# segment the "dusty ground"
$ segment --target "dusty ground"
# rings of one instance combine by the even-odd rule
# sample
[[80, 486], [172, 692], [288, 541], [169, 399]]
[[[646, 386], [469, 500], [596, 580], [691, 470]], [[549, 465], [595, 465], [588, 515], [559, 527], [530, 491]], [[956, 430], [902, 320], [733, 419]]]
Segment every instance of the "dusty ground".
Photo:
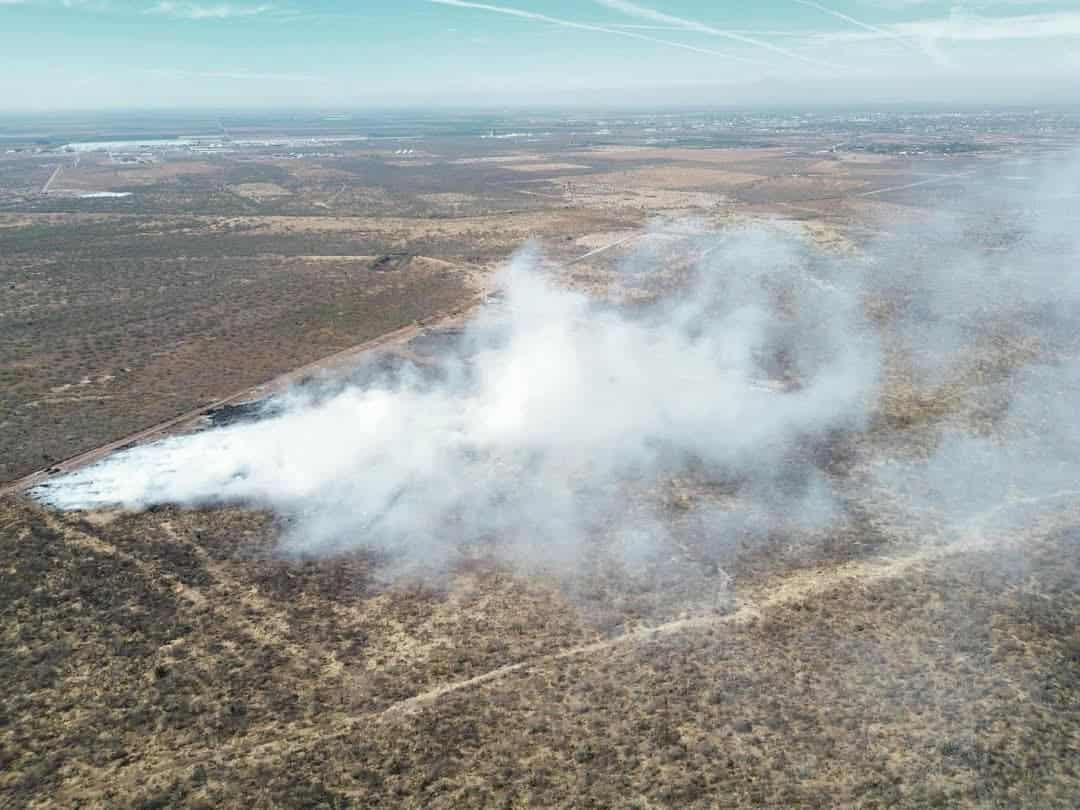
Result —
[[[595, 285], [597, 275], [627, 252], [606, 235], [639, 230], [651, 221], [693, 219], [716, 227], [751, 216], [802, 221], [815, 240], [831, 248], [849, 249], [851, 239], [873, 238], [875, 219], [884, 205], [893, 221], [919, 213], [919, 200], [882, 190], [975, 170], [983, 155], [846, 154], [829, 146], [837, 138], [814, 133], [788, 136], [786, 144], [722, 148], [656, 147], [630, 143], [582, 146], [574, 137], [524, 144], [447, 137], [384, 143], [344, 142], [311, 156], [289, 157], [270, 147], [222, 154], [76, 152], [27, 148], [0, 154], [0, 274], [5, 292], [0, 307], [0, 485], [83, 452], [412, 322], [434, 318], [466, 306], [498, 264], [528, 240], [536, 240], [554, 260], [572, 263], [582, 285]], [[82, 199], [79, 193], [125, 193], [127, 197]], [[890, 148], [896, 138], [882, 134], [879, 145]]]
[[[389, 561], [373, 552], [310, 561], [281, 555], [275, 517], [243, 508], [54, 514], [16, 496], [0, 501], [0, 554], [4, 560], [0, 748], [0, 793], [12, 806], [503, 807], [1073, 807], [1078, 794], [1080, 490], [1048, 497], [1045, 514], [1021, 530], [992, 531], [986, 514], [956, 526], [899, 517], [856, 486], [861, 466], [932, 443], [937, 425], [984, 418], [972, 409], [989, 380], [976, 368], [940, 389], [913, 389], [901, 370], [893, 368], [869, 433], [837, 442], [820, 462], [842, 492], [857, 494], [844, 519], [824, 532], [794, 531], [740, 539], [674, 531], [663, 553], [630, 566], [601, 543], [552, 568], [509, 566], [467, 545], [439, 573], [388, 577]], [[697, 505], [729, 502], [728, 489], [691, 476], [628, 495], [628, 508], [640, 497], [666, 505], [673, 528]], [[1019, 361], [1023, 346], [1004, 347], [995, 368]]]
[[601, 590], [570, 578], [525, 576], [463, 560], [445, 582], [379, 586], [375, 560], [284, 561], [267, 549], [268, 517], [237, 511], [57, 517], [10, 499], [3, 507], [4, 601], [1, 789], [10, 806], [290, 806], [425, 807], [544, 806], [1073, 807], [1080, 784], [1077, 761], [1080, 542], [1070, 520], [1025, 541], [973, 538], [954, 547], [889, 546], [870, 559], [824, 559], [811, 565], [762, 565], [754, 554], [731, 565], [735, 588], [709, 612], [694, 603], [683, 621], [663, 578], [609, 576]]
[[[617, 234], [638, 231], [651, 220], [694, 219], [716, 226], [750, 216], [801, 220], [815, 240], [842, 250], [867, 230], [873, 206], [888, 204], [885, 196], [857, 197], [865, 191], [904, 185], [914, 171], [911, 159], [869, 162], [822, 157], [819, 149], [660, 149], [520, 150], [478, 155], [450, 143], [445, 152], [391, 166], [386, 155], [361, 150], [339, 157], [301, 161], [176, 158], [149, 164], [120, 162], [101, 153], [59, 158], [48, 194], [34, 189], [41, 160], [10, 160], [11, 174], [0, 195], [0, 268], [6, 289], [0, 318], [0, 482], [13, 480], [105, 443], [416, 320], [430, 319], [464, 306], [499, 263], [529, 239], [539, 241], [554, 259], [572, 263], [585, 283], [626, 252]], [[130, 191], [126, 198], [82, 200], [70, 196], [72, 191]]]
[[[305, 256], [174, 256], [166, 245], [155, 248], [151, 242], [168, 237], [141, 229], [126, 242], [117, 235], [108, 258], [92, 247], [77, 255], [35, 247], [33, 260], [7, 252], [9, 285], [2, 305], [4, 339], [0, 354], [0, 479], [8, 480], [250, 387], [285, 371], [415, 322], [464, 308], [478, 295], [468, 267], [414, 256], [379, 263], [379, 256], [349, 256], [312, 261]], [[56, 226], [65, 235], [80, 227]], [[122, 255], [126, 246], [144, 255]]]
[[[691, 540], [632, 570], [597, 548], [556, 570], [511, 568], [468, 548], [437, 578], [386, 578], [388, 561], [373, 553], [313, 561], [284, 557], [275, 516], [241, 509], [55, 515], [11, 494], [0, 501], [0, 805], [7, 807], [972, 807], [1075, 807], [1080, 793], [1080, 520], [1071, 501], [1022, 533], [902, 531], [857, 509], [834, 532], [731, 543], [719, 565]], [[482, 143], [453, 138], [335, 147], [322, 156], [294, 159], [271, 153], [130, 164], [60, 153], [0, 154], [0, 483], [405, 326], [472, 304], [499, 263], [530, 237], [541, 243], [568, 283], [600, 291], [650, 221], [655, 249], [677, 254], [685, 218], [713, 226], [779, 216], [831, 251], [853, 252], [880, 224], [927, 216], [926, 191], [945, 194], [957, 183], [946, 175], [979, 169], [985, 154], [908, 154], [905, 140], [882, 137], [843, 153], [827, 135], [793, 135], [783, 144], [756, 132], [760, 145], [698, 148], [627, 143]], [[898, 363], [874, 420], [880, 447], [916, 447], [942, 418], [975, 419], [961, 400], [982, 383], [972, 375], [935, 390], [912, 390]], [[714, 494], [705, 481], [669, 481], [659, 494], [673, 515]], [[73, 193], [131, 191], [131, 197], [81, 200]], [[940, 185], [902, 188], [941, 175]]]

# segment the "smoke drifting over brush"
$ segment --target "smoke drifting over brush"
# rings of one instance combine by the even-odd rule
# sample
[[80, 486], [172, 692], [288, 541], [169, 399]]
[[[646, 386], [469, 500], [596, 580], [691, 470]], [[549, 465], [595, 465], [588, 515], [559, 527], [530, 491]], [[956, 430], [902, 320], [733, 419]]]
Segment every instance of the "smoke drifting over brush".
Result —
[[[842, 520], [852, 499], [891, 499], [942, 515], [955, 527], [1019, 494], [1036, 500], [1060, 489], [1079, 473], [1080, 444], [1074, 423], [1080, 374], [1073, 362], [1080, 286], [1076, 279], [1075, 182], [1071, 195], [989, 188], [984, 199], [956, 201], [930, 224], [914, 225], [849, 259], [824, 254], [790, 230], [769, 225], [693, 236], [682, 255], [699, 257], [690, 274], [671, 274], [672, 255], [643, 251], [626, 261], [621, 286], [670, 287], [669, 294], [620, 306], [560, 286], [532, 248], [519, 253], [499, 277], [504, 301], [481, 312], [435, 369], [406, 368], [328, 390], [291, 392], [265, 418], [131, 449], [39, 489], [39, 498], [62, 509], [241, 503], [270, 507], [290, 519], [286, 545], [313, 554], [374, 545], [417, 561], [437, 561], [460, 543], [497, 543], [512, 560], [573, 561], [591, 537], [614, 541], [629, 555], [648, 555], [662, 548], [672, 522], [657, 491], [676, 476], [727, 483], [737, 498], [698, 505], [695, 526], [714, 543], [783, 528], [824, 529]], [[821, 453], [840, 436], [854, 437], [854, 461], [866, 474], [837, 476]]]
[[[269, 505], [295, 519], [290, 543], [310, 551], [367, 543], [432, 555], [443, 542], [497, 538], [539, 558], [572, 554], [585, 536], [602, 531], [633, 532], [641, 524], [621, 525], [627, 509], [625, 486], [655, 483], [693, 463], [726, 478], [736, 477], [757, 497], [791, 499], [822, 488], [804, 487], [793, 493], [787, 456], [799, 440], [861, 425], [876, 378], [875, 353], [852, 293], [817, 281], [807, 271], [806, 246], [762, 230], [715, 236], [711, 254], [682, 293], [660, 304], [629, 309], [602, 304], [556, 285], [540, 270], [538, 254], [528, 250], [515, 257], [499, 279], [506, 300], [475, 319], [435, 376], [407, 371], [321, 397], [297, 393], [282, 401], [283, 413], [272, 418], [135, 448], [59, 482], [44, 495], [59, 508], [246, 502]], [[779, 353], [787, 351], [800, 385], [786, 391], [770, 378]], [[785, 317], [777, 316], [778, 300], [786, 296], [795, 302]]]
[[896, 316], [887, 325], [887, 339], [911, 364], [911, 383], [921, 390], [921, 409], [936, 411], [932, 444], [913, 458], [901, 453], [876, 467], [876, 487], [906, 505], [908, 525], [971, 536], [1032, 526], [1038, 518], [1080, 501], [1080, 267], [1080, 163], [1074, 158], [1023, 167], [1031, 180], [1003, 172], [940, 211], [928, 226], [904, 229], [875, 248], [880, 268], [868, 276], [867, 297], [899, 302]]

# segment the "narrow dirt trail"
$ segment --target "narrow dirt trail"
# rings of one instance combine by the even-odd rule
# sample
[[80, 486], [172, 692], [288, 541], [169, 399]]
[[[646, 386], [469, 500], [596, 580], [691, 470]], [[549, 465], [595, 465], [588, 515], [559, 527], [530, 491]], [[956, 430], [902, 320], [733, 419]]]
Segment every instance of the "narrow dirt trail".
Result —
[[63, 165], [56, 166], [56, 168], [44, 184], [40, 192], [42, 194], [48, 194], [51, 186], [62, 173]]
[[[769, 611], [814, 599], [853, 583], [868, 585], [884, 580], [901, 578], [915, 568], [962, 554], [1021, 544], [1030, 535], [1018, 532], [1008, 539], [988, 537], [982, 530], [996, 516], [1012, 507], [1034, 505], [1056, 500], [1080, 499], [1080, 490], [1067, 490], [1036, 497], [1015, 497], [972, 517], [963, 524], [960, 539], [924, 547], [904, 556], [847, 562], [834, 566], [799, 571], [765, 582], [738, 603], [738, 607], [730, 613], [685, 618], [633, 631], [619, 636], [569, 648], [546, 655], [506, 665], [470, 678], [436, 687], [399, 702], [365, 719], [385, 719], [417, 712], [447, 695], [481, 687], [518, 672], [528, 671], [567, 659], [594, 655], [627, 645], [652, 641], [685, 632], [722, 625], [739, 625], [759, 620]], [[1058, 526], [1052, 525], [1039, 526], [1038, 534], [1046, 534]]]
[[572, 658], [589, 656], [627, 645], [647, 642], [689, 631], [720, 625], [738, 625], [758, 620], [770, 609], [798, 603], [826, 593], [852, 581], [859, 580], [868, 583], [887, 578], [898, 578], [916, 565], [961, 552], [961, 547], [951, 547], [920, 552], [907, 557], [890, 560], [846, 563], [832, 569], [801, 571], [757, 589], [768, 594], [739, 600], [739, 606], [730, 613], [684, 618], [637, 630], [615, 637], [568, 648], [551, 654], [506, 665], [474, 677], [436, 687], [399, 702], [376, 714], [376, 718], [414, 712], [437, 701], [448, 694], [472, 689], [516, 673]]

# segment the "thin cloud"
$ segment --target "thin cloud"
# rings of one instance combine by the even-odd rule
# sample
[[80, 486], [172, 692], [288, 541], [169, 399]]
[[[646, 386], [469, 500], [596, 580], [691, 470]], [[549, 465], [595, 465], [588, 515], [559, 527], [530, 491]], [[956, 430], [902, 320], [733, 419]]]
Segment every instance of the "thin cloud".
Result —
[[[923, 20], [896, 24], [891, 29], [897, 34], [918, 39], [964, 42], [992, 42], [1012, 40], [1053, 39], [1080, 39], [1080, 12], [1064, 12], [994, 17], [985, 17], [955, 14], [947, 18]], [[879, 40], [884, 36], [876, 32], [855, 33], [822, 33], [820, 40], [830, 42], [845, 42]]]
[[[782, 30], [768, 29], [764, 30], [742, 29], [728, 29], [733, 33], [754, 36], [788, 37], [795, 38], [804, 38], [811, 32], [794, 30]], [[617, 23], [606, 23], [606, 27], [631, 30], [674, 31], [686, 31], [685, 27], [669, 25], [651, 24]]]
[[904, 37], [892, 31], [857, 19], [841, 12], [829, 8], [811, 0], [792, 0], [792, 2], [811, 8], [865, 30], [879, 34], [898, 43], [906, 49], [935, 58], [924, 49], [916, 46]]
[[326, 81], [323, 77], [311, 74], [297, 73], [261, 72], [237, 71], [190, 71], [166, 69], [155, 69], [147, 72], [151, 74], [164, 77], [186, 79], [202, 79], [238, 81], [313, 82]]
[[491, 12], [521, 19], [550, 24], [571, 29], [604, 33], [638, 40], [750, 64], [765, 64], [760, 61], [723, 52], [682, 43], [653, 37], [627, 30], [605, 26], [571, 21], [542, 14], [509, 7], [472, 2], [465, 0], [428, 0], [428, 2], [440, 5]]
[[[1027, 7], [1060, 5], [1063, 0], [967, 0], [962, 6], [971, 9], [983, 9], [1007, 7]], [[930, 5], [938, 2], [938, 0], [862, 0], [862, 2], [888, 9], [894, 9], [898, 10], [921, 6]]]
[[734, 31], [716, 28], [697, 21], [679, 17], [622, 0], [593, 0], [598, 4], [633, 17], [678, 27], [684, 30], [707, 34], [728, 39], [775, 53], [789, 58], [807, 63], [836, 69], [840, 66], [802, 55], [789, 49]]
[[146, 13], [153, 14], [160, 14], [176, 18], [195, 20], [214, 19], [224, 19], [253, 16], [272, 11], [274, 7], [270, 4], [254, 5], [238, 5], [227, 3], [211, 5], [204, 5], [195, 3], [175, 2], [171, 0], [163, 0], [156, 5], [148, 9]]

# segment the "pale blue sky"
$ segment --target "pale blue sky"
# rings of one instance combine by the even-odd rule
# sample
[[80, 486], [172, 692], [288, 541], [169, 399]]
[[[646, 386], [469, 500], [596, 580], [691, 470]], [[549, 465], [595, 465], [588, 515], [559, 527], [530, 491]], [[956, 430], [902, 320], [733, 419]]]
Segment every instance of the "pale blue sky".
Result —
[[934, 0], [781, 0], [706, 2], [702, 0], [492, 0], [488, 3], [470, 0], [198, 0], [0, 0], [0, 108], [12, 110], [79, 109], [102, 107], [232, 107], [565, 104], [596, 105], [919, 102], [971, 103], [1080, 102], [1080, 0], [985, 0], [963, 3]]

